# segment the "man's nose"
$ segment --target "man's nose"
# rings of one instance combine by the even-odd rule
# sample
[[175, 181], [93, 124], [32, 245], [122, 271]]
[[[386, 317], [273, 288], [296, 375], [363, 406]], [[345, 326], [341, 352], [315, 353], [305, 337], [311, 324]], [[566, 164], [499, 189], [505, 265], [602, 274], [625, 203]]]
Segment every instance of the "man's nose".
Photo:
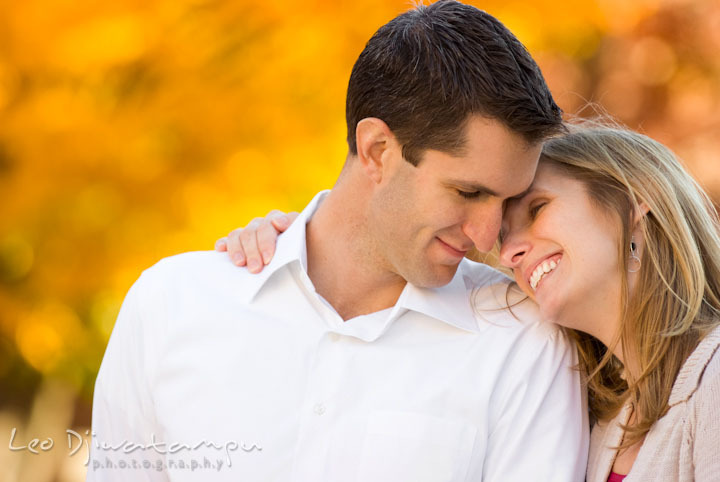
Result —
[[462, 225], [464, 234], [472, 240], [477, 250], [484, 252], [488, 252], [492, 250], [498, 237], [502, 220], [502, 205], [490, 211], [486, 209], [481, 212], [475, 213], [471, 213], [470, 219]]

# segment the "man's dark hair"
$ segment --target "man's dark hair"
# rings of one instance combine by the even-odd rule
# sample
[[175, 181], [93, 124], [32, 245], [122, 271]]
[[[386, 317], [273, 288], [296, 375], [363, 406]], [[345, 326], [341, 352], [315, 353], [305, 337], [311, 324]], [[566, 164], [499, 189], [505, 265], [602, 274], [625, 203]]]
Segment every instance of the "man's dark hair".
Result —
[[537, 65], [520, 41], [494, 17], [474, 7], [451, 0], [441, 0], [428, 6], [419, 6], [398, 16], [380, 28], [370, 39], [353, 67], [347, 92], [346, 111], [350, 154], [358, 154], [355, 135], [357, 123], [364, 118], [375, 117], [384, 120], [401, 144], [404, 158], [417, 166], [425, 149], [434, 149], [453, 154], [461, 153], [466, 139], [465, 128], [469, 115], [476, 114], [498, 120], [530, 143], [538, 142], [562, 130], [561, 110], [555, 103]]

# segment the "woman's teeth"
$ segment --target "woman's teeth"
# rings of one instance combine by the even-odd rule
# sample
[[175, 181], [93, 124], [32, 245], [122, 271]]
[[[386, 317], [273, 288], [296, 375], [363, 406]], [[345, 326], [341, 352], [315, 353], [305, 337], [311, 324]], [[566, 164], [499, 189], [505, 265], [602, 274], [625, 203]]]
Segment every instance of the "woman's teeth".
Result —
[[533, 290], [535, 290], [541, 279], [548, 273], [554, 270], [559, 264], [555, 261], [544, 261], [535, 269], [531, 276], [530, 281], [530, 285]]

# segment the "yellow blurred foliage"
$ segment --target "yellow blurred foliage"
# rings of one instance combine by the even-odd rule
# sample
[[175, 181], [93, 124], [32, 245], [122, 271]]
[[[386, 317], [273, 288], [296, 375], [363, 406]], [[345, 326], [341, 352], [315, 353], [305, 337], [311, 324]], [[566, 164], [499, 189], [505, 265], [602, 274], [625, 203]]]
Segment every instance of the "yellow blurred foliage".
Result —
[[134, 61], [143, 55], [148, 45], [147, 31], [148, 27], [143, 25], [143, 18], [132, 15], [117, 15], [103, 18], [94, 18], [67, 31], [57, 43], [52, 53], [51, 63], [82, 74], [88, 70], [99, 70]]
[[58, 368], [60, 363], [77, 355], [78, 351], [83, 349], [86, 337], [80, 320], [76, 313], [69, 307], [57, 301], [47, 301], [34, 309], [21, 319], [16, 328], [16, 342], [20, 352], [27, 362], [34, 368], [44, 374], [53, 374]]

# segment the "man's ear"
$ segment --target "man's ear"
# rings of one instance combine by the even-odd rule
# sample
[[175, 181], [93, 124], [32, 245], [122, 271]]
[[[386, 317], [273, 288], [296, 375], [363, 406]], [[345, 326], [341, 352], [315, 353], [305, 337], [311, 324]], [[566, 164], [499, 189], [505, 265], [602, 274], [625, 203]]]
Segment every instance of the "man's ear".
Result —
[[362, 167], [368, 176], [376, 183], [380, 183], [387, 168], [390, 153], [399, 147], [394, 135], [385, 122], [380, 119], [371, 117], [360, 120], [356, 127], [356, 135], [357, 157]]

